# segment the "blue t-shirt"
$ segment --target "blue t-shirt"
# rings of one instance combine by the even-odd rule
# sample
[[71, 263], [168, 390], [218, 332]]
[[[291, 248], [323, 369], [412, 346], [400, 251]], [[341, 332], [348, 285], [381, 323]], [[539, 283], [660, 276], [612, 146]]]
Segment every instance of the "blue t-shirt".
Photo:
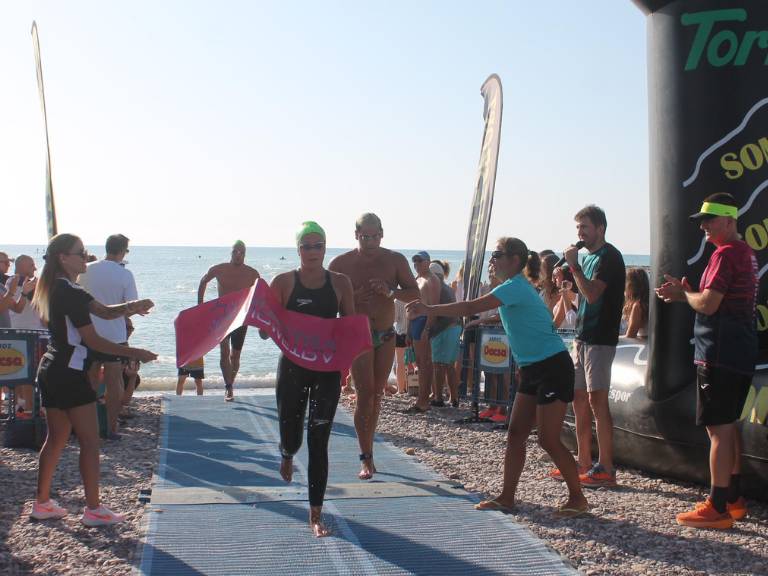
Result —
[[521, 274], [517, 274], [494, 289], [491, 293], [503, 303], [499, 310], [502, 323], [508, 338], [511, 351], [518, 365], [525, 366], [546, 359], [567, 349], [553, 324], [552, 315], [546, 305], [532, 286]]

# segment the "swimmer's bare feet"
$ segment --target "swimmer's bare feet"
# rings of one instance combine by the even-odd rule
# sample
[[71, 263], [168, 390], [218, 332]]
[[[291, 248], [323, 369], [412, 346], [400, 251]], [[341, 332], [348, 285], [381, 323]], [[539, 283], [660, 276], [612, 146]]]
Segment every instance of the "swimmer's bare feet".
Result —
[[373, 462], [373, 455], [369, 453], [367, 454], [364, 453], [359, 455], [359, 458], [361, 462], [361, 470], [358, 475], [358, 478], [362, 480], [370, 480], [377, 471], [375, 466]]
[[315, 537], [319, 538], [331, 535], [331, 530], [325, 526], [325, 525], [322, 521], [322, 507], [310, 506], [310, 525]]
[[280, 470], [281, 477], [287, 482], [291, 482], [292, 478], [293, 471], [293, 467], [292, 458], [282, 457], [281, 461]]

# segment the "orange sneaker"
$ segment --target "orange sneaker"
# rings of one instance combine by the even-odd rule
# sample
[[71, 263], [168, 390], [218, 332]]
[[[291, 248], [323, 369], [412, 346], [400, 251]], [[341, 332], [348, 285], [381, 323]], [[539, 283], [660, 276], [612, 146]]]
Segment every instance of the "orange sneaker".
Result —
[[611, 473], [607, 472], [603, 466], [599, 464], [595, 464], [590, 470], [585, 473], [579, 475], [580, 482], [583, 487], [589, 488], [612, 487], [617, 486], [615, 468]]
[[[726, 503], [726, 510], [734, 520], [739, 520], [744, 518], [747, 513], [747, 508], [745, 499], [741, 496], [735, 503]], [[706, 506], [709, 499], [708, 497], [706, 502], [701, 502], [696, 504], [696, 508], [702, 508]]]
[[676, 521], [680, 525], [698, 528], [704, 528], [725, 529], [732, 528], [734, 520], [728, 512], [720, 513], [713, 507], [711, 502], [708, 498], [705, 502], [697, 504], [692, 511], [679, 514], [676, 517]]
[[[562, 474], [559, 468], [555, 468], [548, 473], [548, 477], [560, 481], [564, 481]], [[587, 473], [591, 468], [591, 466], [586, 466], [582, 467], [577, 464], [577, 471], [580, 476]]]

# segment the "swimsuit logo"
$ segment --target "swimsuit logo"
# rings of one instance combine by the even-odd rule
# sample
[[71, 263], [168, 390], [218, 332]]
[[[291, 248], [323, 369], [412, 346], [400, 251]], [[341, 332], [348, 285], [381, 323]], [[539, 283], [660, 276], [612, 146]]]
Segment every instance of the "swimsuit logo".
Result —
[[547, 392], [549, 393], [545, 393], [545, 397], [548, 398], [554, 397], [553, 396], [557, 393], [553, 392]]
[[308, 304], [312, 304], [312, 299], [307, 299], [299, 298], [295, 301], [297, 302], [297, 306], [300, 307]]

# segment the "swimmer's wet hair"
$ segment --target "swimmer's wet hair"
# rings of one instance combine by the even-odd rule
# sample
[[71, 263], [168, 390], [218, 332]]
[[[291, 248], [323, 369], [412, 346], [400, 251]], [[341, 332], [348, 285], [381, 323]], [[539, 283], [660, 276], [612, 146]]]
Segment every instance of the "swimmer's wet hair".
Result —
[[373, 226], [381, 230], [383, 229], [380, 218], [376, 214], [372, 213], [363, 213], [356, 221], [356, 230], [360, 230], [362, 226], [368, 225]]

